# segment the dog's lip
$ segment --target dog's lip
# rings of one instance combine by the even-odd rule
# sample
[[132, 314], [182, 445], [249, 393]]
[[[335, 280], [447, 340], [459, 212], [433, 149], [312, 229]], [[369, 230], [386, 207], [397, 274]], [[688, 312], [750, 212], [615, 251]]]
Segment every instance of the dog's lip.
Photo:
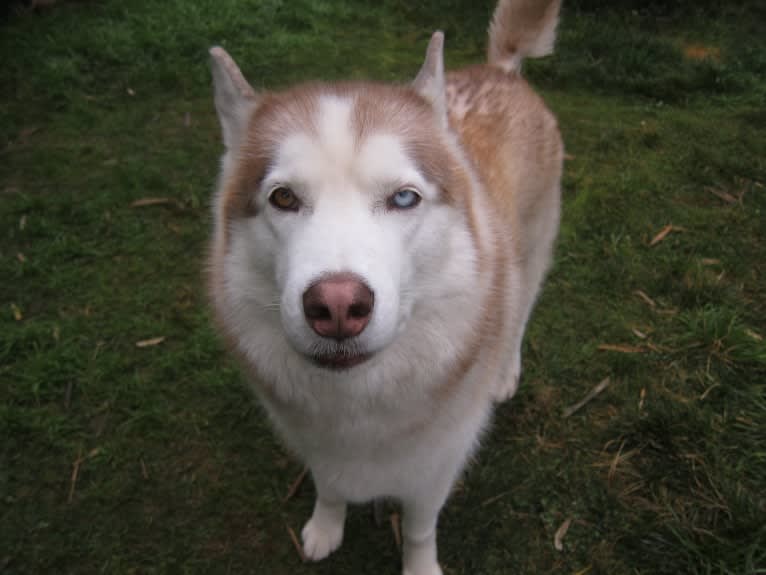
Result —
[[340, 370], [349, 369], [367, 361], [373, 355], [370, 353], [359, 353], [355, 354], [341, 353], [336, 354], [313, 356], [312, 361], [318, 365], [325, 368]]

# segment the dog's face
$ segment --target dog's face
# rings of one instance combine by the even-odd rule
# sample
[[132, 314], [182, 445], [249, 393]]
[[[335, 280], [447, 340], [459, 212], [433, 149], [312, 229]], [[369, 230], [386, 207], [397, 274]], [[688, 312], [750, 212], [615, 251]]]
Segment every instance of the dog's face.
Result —
[[339, 86], [305, 86], [281, 93], [248, 98], [231, 115], [238, 123], [227, 126], [219, 105], [227, 147], [216, 216], [225, 228], [225, 287], [238, 301], [243, 317], [231, 319], [237, 322], [258, 322], [258, 329], [278, 341], [282, 335], [292, 349], [314, 364], [327, 369], [351, 369], [387, 347], [405, 330], [416, 308], [455, 313], [449, 298], [454, 287], [450, 280], [466, 269], [459, 252], [469, 259], [473, 252], [462, 195], [469, 184], [456, 165], [454, 152], [432, 103], [412, 88], [362, 85]]

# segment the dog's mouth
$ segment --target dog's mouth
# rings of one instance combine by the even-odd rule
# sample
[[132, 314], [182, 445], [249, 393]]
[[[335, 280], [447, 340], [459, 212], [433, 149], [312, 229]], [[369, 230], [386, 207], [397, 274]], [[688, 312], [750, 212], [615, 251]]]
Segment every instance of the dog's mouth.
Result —
[[347, 353], [337, 353], [311, 356], [311, 360], [320, 367], [335, 370], [346, 370], [361, 364], [368, 360], [373, 355], [370, 353], [355, 353], [351, 354]]

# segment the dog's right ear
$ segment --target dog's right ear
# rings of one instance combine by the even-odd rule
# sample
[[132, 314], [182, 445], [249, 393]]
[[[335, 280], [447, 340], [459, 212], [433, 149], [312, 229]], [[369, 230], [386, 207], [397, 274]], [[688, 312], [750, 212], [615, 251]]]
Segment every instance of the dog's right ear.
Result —
[[245, 79], [235, 62], [223, 48], [217, 46], [210, 49], [211, 65], [214, 84], [214, 96], [216, 108], [222, 128], [224, 144], [228, 150], [233, 150], [239, 147], [250, 114], [257, 104], [257, 96], [255, 92]]

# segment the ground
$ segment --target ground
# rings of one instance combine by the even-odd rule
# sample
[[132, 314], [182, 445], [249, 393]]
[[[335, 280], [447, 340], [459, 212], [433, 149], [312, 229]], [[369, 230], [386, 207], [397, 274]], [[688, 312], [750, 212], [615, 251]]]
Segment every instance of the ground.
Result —
[[[407, 81], [415, 75], [432, 28], [445, 29], [447, 64], [452, 67], [482, 60], [491, 2], [253, 0], [55, 1], [29, 10], [19, 4], [0, 27], [0, 220], [0, 567], [3, 573], [266, 573], [276, 575], [398, 573], [400, 563], [390, 524], [374, 525], [369, 507], [352, 508], [344, 547], [322, 564], [301, 564], [288, 531], [299, 532], [313, 505], [310, 481], [285, 497], [302, 467], [280, 445], [210, 325], [201, 275], [210, 220], [208, 207], [221, 145], [211, 92], [206, 49], [215, 43], [227, 47], [255, 86], [280, 87], [299, 80], [350, 78]], [[442, 514], [438, 543], [446, 574], [766, 574], [766, 79], [766, 10], [757, 2], [718, 2], [565, 1], [556, 56], [529, 63], [525, 72], [559, 117], [566, 148], [563, 225], [554, 265], [525, 341], [523, 382], [518, 396], [499, 410], [482, 448]], [[572, 414], [570, 409], [608, 378], [603, 390]]]

